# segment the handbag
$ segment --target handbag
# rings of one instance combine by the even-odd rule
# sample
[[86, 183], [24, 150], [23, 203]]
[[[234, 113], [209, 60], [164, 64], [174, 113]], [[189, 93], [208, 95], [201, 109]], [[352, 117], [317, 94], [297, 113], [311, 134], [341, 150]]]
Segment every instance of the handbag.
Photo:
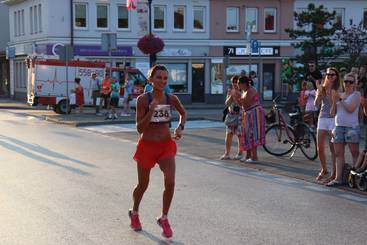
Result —
[[227, 114], [224, 121], [225, 125], [229, 127], [232, 126], [238, 126], [239, 118], [238, 119], [239, 115], [237, 114], [227, 113]]
[[226, 106], [223, 110], [222, 122], [223, 121], [224, 122], [229, 110], [228, 106], [227, 108]]

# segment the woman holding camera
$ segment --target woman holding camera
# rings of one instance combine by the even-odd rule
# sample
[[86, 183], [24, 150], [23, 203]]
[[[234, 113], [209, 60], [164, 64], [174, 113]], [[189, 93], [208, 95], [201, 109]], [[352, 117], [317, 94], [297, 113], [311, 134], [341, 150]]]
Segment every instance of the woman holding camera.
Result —
[[226, 125], [225, 148], [225, 152], [220, 158], [220, 160], [227, 160], [231, 159], [230, 154], [233, 136], [237, 134], [238, 142], [238, 148], [236, 156], [233, 158], [237, 160], [242, 158], [242, 152], [240, 148], [240, 133], [241, 135], [239, 124], [239, 119], [240, 107], [237, 102], [240, 95], [240, 91], [238, 85], [238, 76], [236, 75], [231, 78], [231, 88], [228, 90], [227, 97], [225, 104], [228, 109], [228, 112], [226, 116], [224, 121]]

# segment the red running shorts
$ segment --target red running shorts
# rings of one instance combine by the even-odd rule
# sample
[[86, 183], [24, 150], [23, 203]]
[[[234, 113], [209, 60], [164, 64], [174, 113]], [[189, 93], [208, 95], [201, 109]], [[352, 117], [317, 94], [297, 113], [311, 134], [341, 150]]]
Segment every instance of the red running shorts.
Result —
[[139, 164], [144, 168], [153, 168], [158, 161], [163, 159], [167, 159], [175, 156], [177, 151], [177, 146], [175, 140], [171, 139], [164, 141], [148, 141], [143, 139], [139, 139], [136, 151], [133, 158]]

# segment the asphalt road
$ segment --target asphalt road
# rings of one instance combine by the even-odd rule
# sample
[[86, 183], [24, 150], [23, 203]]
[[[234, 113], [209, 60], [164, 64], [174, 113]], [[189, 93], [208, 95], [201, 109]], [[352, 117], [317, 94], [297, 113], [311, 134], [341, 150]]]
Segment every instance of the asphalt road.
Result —
[[[163, 182], [159, 169], [155, 168], [152, 173], [150, 186], [141, 205], [141, 215], [144, 231], [139, 233], [131, 231], [128, 225], [127, 211], [131, 205], [131, 191], [136, 182], [135, 164], [131, 158], [135, 148], [134, 133], [125, 133], [125, 137], [117, 137], [117, 135], [96, 133], [82, 129], [49, 123], [18, 111], [0, 111], [0, 194], [0, 244], [132, 244], [165, 244], [160, 235], [160, 229], [155, 223], [155, 217], [160, 214]], [[367, 237], [364, 227], [367, 216], [367, 196], [319, 186], [309, 182], [267, 173], [242, 165], [218, 161], [190, 153], [190, 149], [182, 147], [182, 151], [177, 157], [177, 174], [176, 191], [170, 215], [170, 220], [175, 232], [172, 244], [344, 244], [365, 243]], [[195, 137], [194, 129], [189, 129], [186, 137]], [[198, 145], [206, 144], [203, 140]]]

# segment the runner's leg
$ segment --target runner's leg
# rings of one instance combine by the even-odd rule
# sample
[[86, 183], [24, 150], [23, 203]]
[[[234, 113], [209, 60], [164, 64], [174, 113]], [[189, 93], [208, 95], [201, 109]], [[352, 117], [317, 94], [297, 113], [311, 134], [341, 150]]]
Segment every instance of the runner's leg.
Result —
[[134, 202], [133, 206], [133, 210], [134, 212], [138, 212], [140, 203], [145, 192], [149, 184], [149, 178], [151, 169], [150, 168], [148, 169], [141, 167], [142, 166], [138, 163], [137, 162], [138, 179], [138, 183], [133, 192], [133, 202]]
[[176, 158], [172, 157], [171, 158], [159, 160], [158, 163], [160, 168], [164, 175], [164, 182], [165, 188], [163, 194], [163, 200], [162, 215], [166, 215], [167, 216], [171, 203], [173, 197], [175, 184], [175, 159]]

